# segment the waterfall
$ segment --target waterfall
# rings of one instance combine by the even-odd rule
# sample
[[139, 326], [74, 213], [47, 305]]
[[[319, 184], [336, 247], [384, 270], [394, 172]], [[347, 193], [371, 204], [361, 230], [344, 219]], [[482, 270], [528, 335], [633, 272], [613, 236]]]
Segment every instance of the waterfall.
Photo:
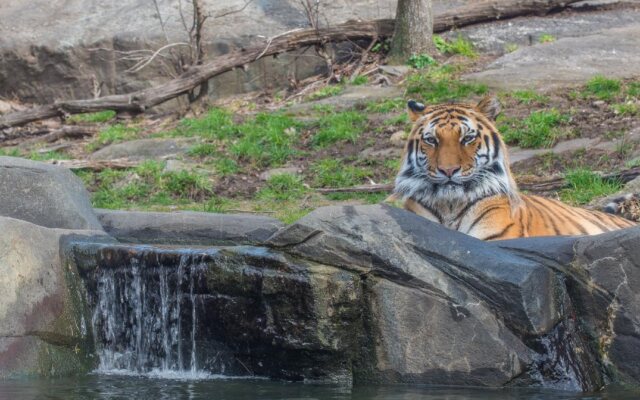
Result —
[[146, 257], [132, 257], [127, 264], [117, 268], [100, 268], [95, 271], [95, 293], [90, 294], [90, 301], [93, 305], [92, 327], [99, 360], [98, 373], [144, 374], [174, 377], [197, 378], [207, 377], [209, 373], [198, 368], [197, 336], [198, 298], [195, 287], [197, 275], [206, 269], [206, 265], [191, 253], [186, 252], [179, 257], [178, 266], [175, 262], [165, 265], [156, 253], [149, 253], [156, 259], [150, 260]]

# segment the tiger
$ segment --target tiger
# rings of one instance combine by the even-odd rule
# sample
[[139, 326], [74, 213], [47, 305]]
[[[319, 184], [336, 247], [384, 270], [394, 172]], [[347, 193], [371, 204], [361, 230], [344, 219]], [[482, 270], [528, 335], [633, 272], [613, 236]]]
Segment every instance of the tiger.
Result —
[[591, 235], [634, 226], [635, 222], [607, 213], [573, 207], [553, 199], [520, 193], [510, 169], [507, 148], [494, 122], [501, 108], [497, 98], [487, 95], [476, 104], [452, 103], [427, 106], [414, 100], [408, 101], [408, 115], [413, 124], [405, 146], [393, 193], [389, 199], [399, 201], [407, 210], [452, 229], [486, 241], [528, 237], [566, 235]]

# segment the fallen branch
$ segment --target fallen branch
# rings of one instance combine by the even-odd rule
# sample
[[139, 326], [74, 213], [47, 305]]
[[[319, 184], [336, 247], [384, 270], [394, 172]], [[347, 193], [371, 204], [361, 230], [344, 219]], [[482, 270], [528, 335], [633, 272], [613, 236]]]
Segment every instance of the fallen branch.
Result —
[[[519, 181], [518, 184], [519, 189], [538, 193], [550, 192], [560, 190], [569, 187], [570, 183], [566, 181], [564, 177], [559, 176], [547, 179], [536, 180], [528, 179]], [[365, 185], [349, 187], [329, 188], [320, 188], [316, 189], [317, 192], [325, 194], [338, 193], [367, 193], [390, 192], [394, 189], [394, 184], [377, 184], [375, 185]], [[601, 174], [602, 179], [608, 181], [619, 182], [624, 184], [640, 176], [640, 167], [636, 167], [620, 171], [615, 173]]]
[[[233, 69], [250, 63], [262, 57], [275, 55], [303, 47], [350, 40], [380, 38], [388, 37], [393, 34], [394, 21], [389, 19], [370, 21], [351, 21], [332, 27], [319, 29], [313, 28], [295, 30], [268, 40], [266, 45], [259, 45], [246, 49], [241, 49], [219, 57], [206, 64], [192, 66], [189, 70], [178, 77], [162, 85], [126, 94], [111, 95], [89, 100], [68, 100], [0, 116], [0, 129], [23, 125], [30, 122], [67, 115], [111, 110], [119, 112], [142, 113], [152, 107], [182, 95], [187, 94], [196, 87], [205, 83], [211, 78]], [[502, 19], [534, 13], [540, 14], [564, 7], [579, 0], [506, 0], [502, 1], [483, 1], [451, 10], [435, 17], [434, 32], [441, 32], [457, 27], [498, 19]]]
[[47, 162], [49, 163], [71, 169], [86, 169], [94, 171], [101, 171], [105, 169], [126, 169], [133, 168], [139, 165], [140, 162], [125, 160], [52, 160]]
[[51, 143], [61, 139], [76, 139], [94, 135], [99, 130], [95, 127], [70, 125], [72, 126], [63, 126], [62, 128], [56, 129], [47, 134], [43, 135], [24, 141], [19, 144], [19, 147], [26, 147], [39, 142]]

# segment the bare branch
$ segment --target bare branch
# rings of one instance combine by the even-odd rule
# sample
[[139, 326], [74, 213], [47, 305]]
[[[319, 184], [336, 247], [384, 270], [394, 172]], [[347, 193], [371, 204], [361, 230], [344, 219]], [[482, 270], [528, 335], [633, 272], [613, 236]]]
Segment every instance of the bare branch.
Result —
[[241, 8], [221, 13], [213, 17], [215, 19], [223, 18], [223, 17], [241, 12], [245, 10], [254, 0], [245, 0], [244, 4]]
[[149, 57], [141, 60], [136, 64], [130, 68], [124, 72], [134, 73], [138, 72], [147, 66], [163, 51], [170, 48], [178, 46], [190, 46], [190, 43], [179, 42], [177, 43], [171, 43], [166, 45], [162, 47], [156, 51]]

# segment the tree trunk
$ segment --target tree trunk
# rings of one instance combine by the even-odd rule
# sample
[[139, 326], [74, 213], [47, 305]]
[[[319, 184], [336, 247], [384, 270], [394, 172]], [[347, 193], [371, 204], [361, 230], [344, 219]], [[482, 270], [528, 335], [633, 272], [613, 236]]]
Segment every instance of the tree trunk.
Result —
[[398, 0], [396, 14], [394, 34], [391, 45], [390, 60], [395, 63], [405, 63], [410, 56], [414, 54], [429, 53], [433, 52], [432, 32], [433, 34], [433, 17], [431, 4], [431, 0]]

